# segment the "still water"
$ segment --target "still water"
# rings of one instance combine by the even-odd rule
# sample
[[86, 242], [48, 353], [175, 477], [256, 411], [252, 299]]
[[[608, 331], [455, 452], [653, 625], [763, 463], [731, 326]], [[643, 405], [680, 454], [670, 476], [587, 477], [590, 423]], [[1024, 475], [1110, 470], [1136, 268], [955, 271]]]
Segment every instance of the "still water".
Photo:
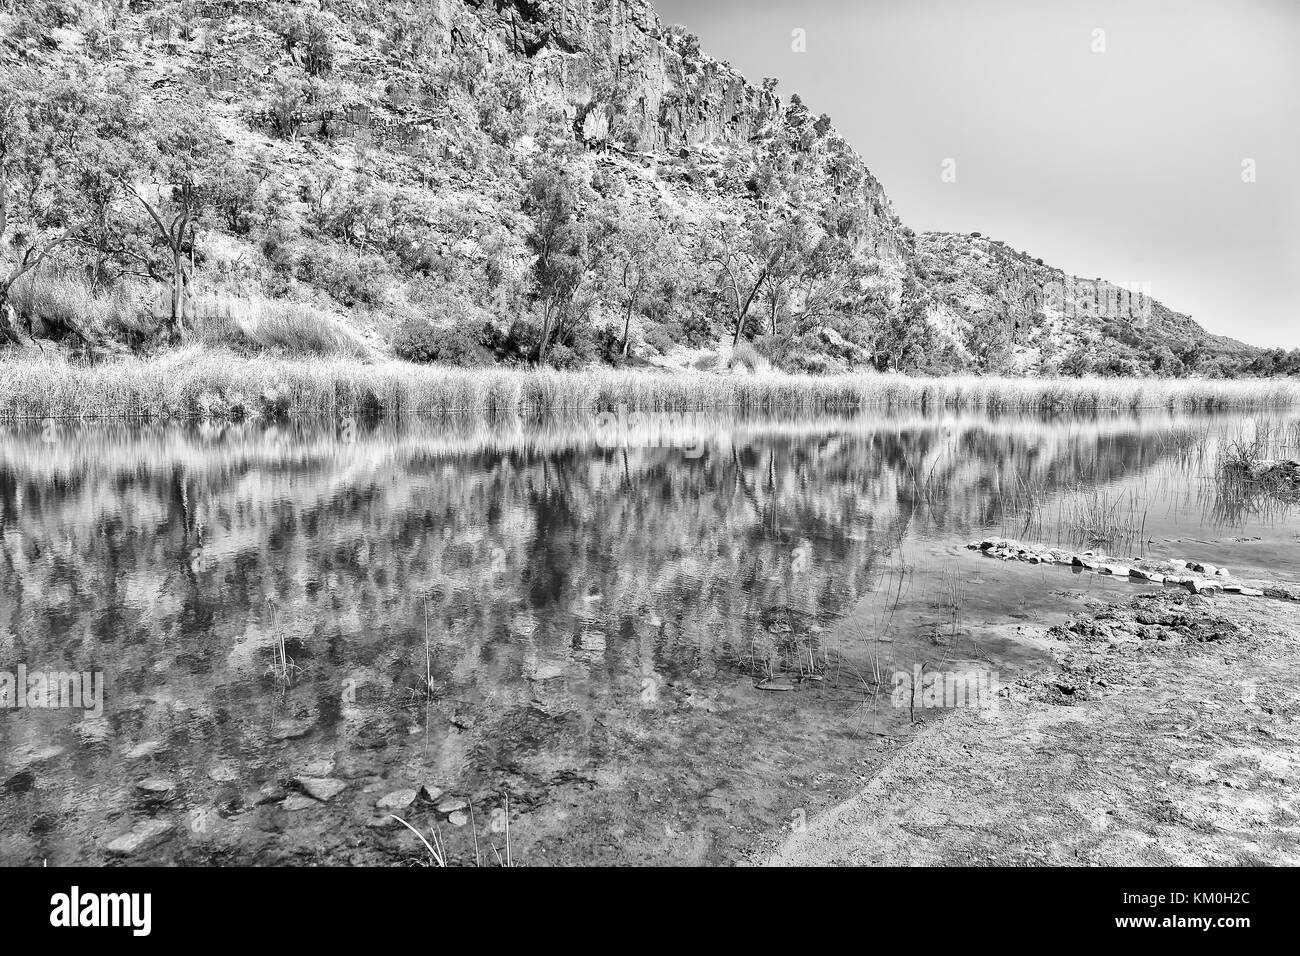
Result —
[[452, 863], [494, 865], [508, 852], [515, 863], [742, 861], [858, 785], [924, 715], [890, 703], [891, 675], [918, 665], [996, 672], [1003, 683], [1046, 660], [1036, 626], [1060, 620], [1099, 592], [1154, 586], [984, 558], [964, 546], [989, 533], [1132, 554], [1193, 558], [1293, 581], [1300, 575], [1299, 520], [1288, 509], [1227, 499], [1212, 480], [1218, 447], [1247, 428], [1295, 429], [1295, 420], [1149, 413], [1082, 417], [868, 412], [849, 417], [695, 417], [680, 419], [282, 425], [67, 425], [0, 428], [0, 672], [100, 674], [103, 709], [0, 708], [0, 863], [421, 863], [429, 853], [390, 813], [441, 836]]

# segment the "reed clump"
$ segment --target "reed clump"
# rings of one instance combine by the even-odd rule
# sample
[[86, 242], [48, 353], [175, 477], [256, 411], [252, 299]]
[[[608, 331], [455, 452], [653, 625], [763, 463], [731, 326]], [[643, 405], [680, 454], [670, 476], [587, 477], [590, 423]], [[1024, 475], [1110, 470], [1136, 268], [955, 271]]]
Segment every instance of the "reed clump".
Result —
[[[359, 415], [423, 416], [590, 413], [623, 405], [638, 411], [803, 409], [813, 411], [906, 407], [1022, 411], [1098, 412], [1157, 408], [1175, 411], [1282, 408], [1300, 403], [1300, 382], [1281, 380], [1006, 379], [971, 376], [932, 378], [870, 373], [829, 376], [792, 375], [771, 371], [748, 374], [697, 374], [607, 368], [568, 372], [506, 368], [456, 368], [365, 358], [322, 341], [315, 358], [297, 359], [269, 352], [250, 355], [192, 345], [150, 358], [124, 357], [89, 365], [55, 353], [12, 352], [0, 357], [0, 419], [119, 418], [240, 418], [271, 414], [295, 417]], [[266, 336], [293, 335], [278, 323]]]

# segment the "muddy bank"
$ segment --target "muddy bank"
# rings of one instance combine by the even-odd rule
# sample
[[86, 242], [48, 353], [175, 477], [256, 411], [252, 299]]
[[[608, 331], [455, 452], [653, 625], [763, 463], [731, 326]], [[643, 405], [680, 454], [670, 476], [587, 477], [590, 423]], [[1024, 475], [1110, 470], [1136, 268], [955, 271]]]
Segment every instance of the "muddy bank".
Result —
[[1055, 663], [1005, 688], [996, 708], [934, 711], [917, 734], [886, 761], [861, 792], [792, 832], [766, 862], [775, 865], [1294, 865], [1300, 862], [1300, 704], [1293, 679], [1300, 659], [1300, 606], [1290, 601], [1197, 595], [1167, 590], [1094, 606], [1068, 623], [1046, 630]]

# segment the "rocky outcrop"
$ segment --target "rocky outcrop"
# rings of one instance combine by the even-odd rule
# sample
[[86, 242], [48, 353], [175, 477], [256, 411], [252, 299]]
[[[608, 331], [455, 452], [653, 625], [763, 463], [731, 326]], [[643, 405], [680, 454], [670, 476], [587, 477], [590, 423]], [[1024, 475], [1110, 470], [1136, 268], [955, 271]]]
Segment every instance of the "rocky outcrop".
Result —
[[1139, 558], [1123, 561], [1092, 551], [1077, 552], [1038, 544], [1027, 544], [1012, 540], [990, 538], [968, 543], [967, 548], [989, 557], [1009, 561], [1020, 561], [1032, 564], [1062, 564], [1074, 569], [1154, 584], [1181, 586], [1196, 594], [1221, 592], [1251, 597], [1286, 597], [1281, 593], [1270, 593], [1270, 588], [1253, 586], [1233, 580], [1230, 570], [1206, 562], [1165, 559]]

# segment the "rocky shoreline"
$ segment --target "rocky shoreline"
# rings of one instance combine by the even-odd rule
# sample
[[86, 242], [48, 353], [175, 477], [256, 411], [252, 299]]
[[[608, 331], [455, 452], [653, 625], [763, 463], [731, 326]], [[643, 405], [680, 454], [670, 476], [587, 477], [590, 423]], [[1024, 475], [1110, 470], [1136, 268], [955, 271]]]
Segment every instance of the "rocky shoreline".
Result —
[[1152, 584], [1181, 586], [1195, 594], [1220, 592], [1250, 597], [1266, 597], [1300, 601], [1300, 588], [1286, 583], [1236, 579], [1228, 568], [1201, 561], [1143, 557], [1124, 560], [1090, 550], [1079, 552], [1037, 544], [1027, 544], [1010, 539], [992, 538], [968, 543], [967, 548], [985, 556], [1006, 561], [1018, 561], [1034, 564], [1054, 564], [1070, 566], [1080, 571], [1127, 578]]
[[[989, 865], [1115, 866], [1300, 865], [1300, 805], [1291, 784], [1300, 768], [1300, 713], [1293, 677], [1300, 654], [1300, 608], [1288, 602], [1239, 601], [1159, 587], [1121, 598], [1105, 597], [1041, 634], [1054, 663], [1014, 681], [994, 709], [955, 708], [920, 723], [917, 734], [877, 770], [858, 793], [792, 832], [765, 861], [769, 865]], [[1272, 582], [1272, 591], [1294, 591], [1294, 585]]]

